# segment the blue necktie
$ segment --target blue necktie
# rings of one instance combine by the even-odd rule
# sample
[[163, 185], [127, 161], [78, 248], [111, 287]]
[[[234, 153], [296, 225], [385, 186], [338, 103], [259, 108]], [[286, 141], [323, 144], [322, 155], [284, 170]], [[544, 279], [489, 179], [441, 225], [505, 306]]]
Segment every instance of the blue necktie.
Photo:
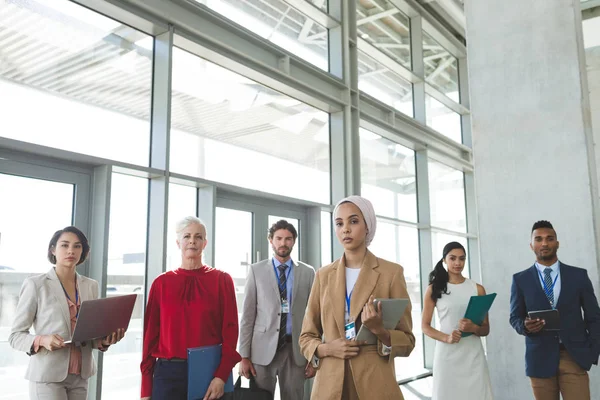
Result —
[[[288, 265], [282, 264], [278, 266], [279, 274], [279, 289], [281, 301], [287, 300], [287, 277], [285, 272]], [[287, 313], [281, 312], [280, 327], [278, 340], [277, 351], [284, 347], [286, 343], [287, 325]]]
[[552, 269], [547, 267], [544, 271], [544, 281], [545, 285], [544, 290], [547, 298], [550, 303], [551, 306], [554, 307], [554, 303], [553, 282], [551, 276]]

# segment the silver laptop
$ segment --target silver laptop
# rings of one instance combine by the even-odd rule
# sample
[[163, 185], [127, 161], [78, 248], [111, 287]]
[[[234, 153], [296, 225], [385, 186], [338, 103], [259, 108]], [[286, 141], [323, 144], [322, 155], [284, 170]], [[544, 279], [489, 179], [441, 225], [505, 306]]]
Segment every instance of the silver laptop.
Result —
[[115, 332], [120, 328], [127, 330], [131, 317], [137, 296], [137, 294], [125, 295], [93, 300], [83, 301], [80, 307], [79, 313], [73, 334], [72, 339], [64, 342], [66, 344], [73, 343], [77, 344], [91, 340], [103, 338]]
[[[384, 327], [386, 329], [394, 329], [402, 317], [406, 308], [410, 302], [410, 299], [393, 298], [391, 299], [375, 299], [374, 302], [375, 307], [378, 307], [377, 303], [381, 301], [382, 307], [382, 315]], [[366, 344], [377, 344], [378, 339], [366, 326], [361, 325], [355, 340], [366, 342]]]

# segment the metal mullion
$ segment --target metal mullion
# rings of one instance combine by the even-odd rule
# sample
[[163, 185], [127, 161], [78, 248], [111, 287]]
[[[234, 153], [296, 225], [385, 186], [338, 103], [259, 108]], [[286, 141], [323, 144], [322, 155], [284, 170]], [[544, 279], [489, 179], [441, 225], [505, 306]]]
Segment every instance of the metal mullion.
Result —
[[165, 171], [165, 175], [149, 179], [148, 228], [146, 250], [146, 269], [144, 290], [147, 300], [151, 284], [156, 277], [165, 271], [166, 267], [167, 245], [168, 202], [169, 180], [168, 172], [169, 166], [170, 117], [171, 95], [172, 63], [173, 30], [171, 26], [168, 31], [156, 37], [154, 42], [152, 102], [151, 131], [150, 160], [150, 166]]
[[[93, 245], [94, 250], [90, 254], [90, 268], [87, 276], [97, 281], [99, 286], [99, 298], [106, 298], [107, 279], [109, 236], [112, 184], [112, 166], [108, 165], [104, 165], [95, 168], [93, 174], [93, 185], [90, 217], [91, 219], [91, 231], [90, 240]], [[102, 398], [103, 359], [103, 354], [101, 351], [97, 356], [97, 373], [90, 380], [89, 384], [88, 399], [95, 400]]]
[[[417, 210], [419, 223], [424, 225], [430, 227], [431, 223], [430, 189], [428, 172], [429, 168], [429, 159], [427, 149], [415, 151], [415, 161], [417, 188]], [[421, 300], [422, 302], [428, 286], [428, 276], [433, 266], [432, 247], [432, 232], [430, 228], [419, 228], [419, 260], [420, 264]], [[435, 341], [424, 334], [422, 335], [423, 345], [423, 353], [424, 367], [431, 369], [433, 365], [433, 356]]]
[[425, 93], [434, 98], [438, 101], [457, 114], [462, 115], [468, 114], [471, 112], [467, 108], [451, 99], [439, 90], [427, 82], [425, 82]]
[[[423, 58], [423, 42], [422, 19], [421, 15], [410, 18], [411, 46], [411, 53], [412, 71], [418, 76], [425, 77], [425, 70]], [[423, 79], [422, 81], [413, 83], [413, 114], [415, 119], [425, 126], [427, 121], [426, 116], [425, 89], [425, 84]]]
[[383, 52], [379, 50], [364, 39], [357, 37], [358, 49], [365, 54], [401, 77], [412, 83], [422, 82], [423, 78], [418, 76], [414, 73]]
[[329, 29], [337, 27], [341, 25], [340, 21], [320, 9], [313, 4], [305, 0], [282, 0], [282, 1], [295, 9], [313, 21], [326, 28]]

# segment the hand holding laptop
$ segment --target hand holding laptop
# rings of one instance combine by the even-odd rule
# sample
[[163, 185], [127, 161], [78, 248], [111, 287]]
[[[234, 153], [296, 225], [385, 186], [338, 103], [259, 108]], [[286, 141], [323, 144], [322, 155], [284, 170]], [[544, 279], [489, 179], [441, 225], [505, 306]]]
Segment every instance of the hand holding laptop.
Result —
[[125, 333], [126, 330], [123, 328], [119, 328], [118, 330], [109, 335], [104, 338], [100, 339], [97, 339], [97, 340], [101, 346], [105, 348], [117, 343], [118, 342], [124, 337]]
[[374, 301], [374, 297], [372, 294], [369, 299], [365, 305], [364, 305], [361, 317], [362, 324], [367, 328], [375, 335], [377, 336], [382, 333], [385, 329], [383, 321], [382, 310], [382, 305], [380, 301], [375, 306]]

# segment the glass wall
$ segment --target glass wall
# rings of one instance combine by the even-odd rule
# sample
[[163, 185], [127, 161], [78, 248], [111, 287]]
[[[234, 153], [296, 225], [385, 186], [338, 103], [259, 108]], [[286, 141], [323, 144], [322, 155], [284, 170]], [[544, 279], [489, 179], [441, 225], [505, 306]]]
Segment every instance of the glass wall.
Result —
[[425, 75], [426, 81], [443, 93], [451, 99], [458, 103], [460, 101], [459, 90], [458, 67], [458, 59], [441, 46], [438, 42], [425, 32], [423, 32], [423, 60], [425, 68]]
[[378, 220], [377, 225], [377, 232], [369, 250], [379, 257], [402, 265], [412, 308], [413, 333], [416, 339], [416, 346], [409, 358], [395, 358], [396, 379], [401, 380], [410, 378], [425, 371], [423, 357], [423, 337], [421, 329], [421, 283], [420, 279], [421, 271], [419, 260], [419, 248], [418, 230], [414, 227], [409, 227]]
[[363, 196], [371, 199], [377, 214], [395, 219], [413, 222], [417, 222], [417, 204], [415, 156], [413, 151], [399, 144], [393, 142], [365, 129], [360, 129], [361, 160], [361, 192]]
[[357, 16], [358, 36], [363, 39], [374, 47], [388, 56], [396, 62], [409, 69], [411, 64], [410, 31], [410, 23], [409, 18], [388, 0], [366, 0], [357, 2]]
[[[324, 70], [328, 70], [328, 34], [327, 29], [310, 18], [284, 0], [271, 0], [267, 2], [259, 0], [193, 0], [198, 3], [203, 4], [263, 38], [270, 41], [293, 54]], [[327, 8], [326, 1], [314, 1], [315, 6]]]
[[266, 192], [279, 191], [278, 185], [273, 185], [273, 178], [295, 183], [286, 187], [283, 195], [329, 204], [329, 123], [327, 114], [297, 100], [277, 92], [246, 78], [177, 48], [173, 48], [173, 75], [171, 153], [171, 171]]
[[[0, 187], [2, 191], [0, 198], [0, 355], [0, 386], [6, 399], [22, 399], [28, 396], [28, 381], [23, 379], [30, 359], [25, 353], [12, 350], [9, 345], [8, 340], [15, 315], [21, 287], [25, 279], [34, 275], [48, 272], [52, 266], [47, 258], [48, 243], [55, 232], [73, 223], [74, 193], [74, 186], [70, 184], [10, 175], [0, 173]], [[43, 201], [39, 201], [42, 193], [52, 193], [52, 196], [45, 196]]]
[[167, 269], [174, 270], [181, 266], [181, 252], [177, 244], [176, 225], [182, 219], [188, 216], [197, 216], [197, 188], [178, 184], [170, 184], [169, 189], [167, 239]]
[[148, 199], [148, 179], [115, 173], [112, 176], [109, 238], [106, 297], [135, 293], [137, 297], [132, 317], [125, 338], [110, 348], [104, 355], [104, 373], [102, 383], [102, 393], [105, 398], [135, 398], [140, 394], [139, 367], [141, 360], [143, 333], [144, 281], [146, 258]]
[[[467, 229], [464, 172], [451, 166], [470, 164], [470, 149], [459, 145], [463, 137], [459, 101], [466, 98], [458, 78], [458, 66], [464, 63], [466, 51], [448, 31], [424, 31], [415, 23], [421, 10], [402, 0], [363, 0], [356, 2], [357, 32], [348, 32], [328, 11], [342, 8], [343, 0], [205, 0], [146, 3], [148, 17], [94, 0], [29, 0], [0, 0], [0, 177], [0, 349], [0, 384], [9, 400], [26, 397], [27, 383], [23, 378], [28, 357], [10, 349], [7, 342], [21, 284], [26, 277], [50, 269], [44, 255], [51, 232], [74, 222], [107, 239], [107, 252], [98, 263], [80, 266], [81, 273], [106, 277], [106, 296], [137, 292], [138, 299], [126, 338], [104, 355], [98, 376], [103, 398], [132, 398], [139, 395], [143, 308], [148, 285], [158, 274], [181, 266], [175, 231], [176, 221], [199, 212], [209, 226], [208, 238], [214, 266], [232, 275], [240, 310], [248, 267], [265, 249], [267, 224], [287, 212], [302, 232], [311, 232], [310, 243], [321, 243], [319, 252], [295, 246], [296, 256], [319, 268], [337, 258], [331, 221], [333, 206], [342, 196], [359, 193], [373, 201], [378, 218], [378, 232], [370, 249], [378, 256], [402, 264], [413, 309], [413, 328], [418, 344], [410, 357], [395, 360], [398, 381], [423, 373], [425, 346], [420, 328], [422, 278], [433, 266], [420, 264], [423, 257], [437, 259], [445, 242], [478, 236]], [[105, 211], [95, 203], [109, 186], [101, 186], [103, 166], [111, 169], [109, 206]], [[83, 174], [93, 187], [87, 189], [59, 176], [63, 173]], [[62, 171], [56, 176], [40, 178], [27, 172], [38, 165]], [[29, 166], [21, 169], [4, 165], [14, 157]], [[321, 213], [318, 230], [304, 222]], [[36, 234], [32, 238], [24, 221], [36, 221]], [[252, 207], [261, 207], [264, 219], [258, 222]], [[452, 139], [442, 142], [427, 126]], [[431, 239], [432, 247], [418, 242], [424, 236]], [[214, 36], [215, 29], [228, 32], [225, 38]], [[156, 233], [165, 231], [165, 248]], [[415, 66], [422, 55], [424, 68], [418, 71]], [[347, 142], [358, 134], [358, 143]]]
[[0, 136], [56, 148], [144, 166], [148, 166], [150, 139], [150, 110], [152, 75], [152, 37], [128, 26], [65, 0], [47, 1], [22, 1], [0, 0], [0, 48], [2, 52], [0, 67], [0, 107], [2, 114], [0, 121]]
[[464, 176], [463, 172], [450, 167], [436, 161], [430, 160], [429, 165], [430, 200], [431, 214], [431, 224], [437, 227], [460, 232], [466, 232], [466, 214], [464, 184]]

